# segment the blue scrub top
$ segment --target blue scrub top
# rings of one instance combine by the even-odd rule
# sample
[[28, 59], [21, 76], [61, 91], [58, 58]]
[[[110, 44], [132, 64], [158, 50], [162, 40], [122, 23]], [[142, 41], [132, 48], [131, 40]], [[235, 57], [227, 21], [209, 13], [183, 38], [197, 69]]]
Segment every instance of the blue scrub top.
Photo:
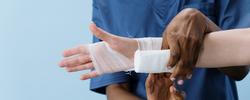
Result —
[[[250, 27], [249, 17], [250, 18], [250, 0], [93, 0], [93, 22], [103, 29], [113, 34], [121, 36], [134, 38], [145, 37], [161, 37], [164, 29], [169, 23], [174, 16], [183, 9], [189, 7], [198, 9], [212, 20], [223, 29], [227, 29], [243, 27]], [[193, 76], [191, 80], [187, 80], [184, 85], [179, 87], [186, 92], [186, 100], [238, 100], [237, 91], [235, 81], [220, 72], [216, 69], [210, 69], [196, 68], [193, 73]], [[112, 84], [121, 83], [129, 83], [131, 87], [133, 93], [143, 99], [146, 99], [145, 81], [147, 77], [147, 74], [138, 74], [134, 72], [129, 74], [125, 72], [117, 72], [119, 73], [107, 74], [103, 75], [99, 77], [91, 79], [90, 90], [100, 93], [105, 93], [105, 87]], [[92, 39], [96, 42], [101, 41], [95, 37]]]

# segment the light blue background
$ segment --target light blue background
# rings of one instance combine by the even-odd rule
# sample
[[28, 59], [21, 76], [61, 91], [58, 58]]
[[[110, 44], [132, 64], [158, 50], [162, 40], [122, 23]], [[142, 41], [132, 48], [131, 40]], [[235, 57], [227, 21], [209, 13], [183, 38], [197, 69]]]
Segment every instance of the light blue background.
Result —
[[[64, 49], [85, 43], [90, 43], [92, 38], [87, 26], [91, 21], [91, 10], [92, 0], [0, 0], [0, 100], [104, 100], [106, 97], [89, 91], [89, 81], [83, 81], [79, 80], [79, 76], [85, 72], [73, 73], [68, 73], [56, 65], [61, 59], [61, 53]], [[246, 100], [250, 98], [249, 92], [250, 88], [250, 76], [248, 76], [245, 80], [238, 83], [240, 100]]]

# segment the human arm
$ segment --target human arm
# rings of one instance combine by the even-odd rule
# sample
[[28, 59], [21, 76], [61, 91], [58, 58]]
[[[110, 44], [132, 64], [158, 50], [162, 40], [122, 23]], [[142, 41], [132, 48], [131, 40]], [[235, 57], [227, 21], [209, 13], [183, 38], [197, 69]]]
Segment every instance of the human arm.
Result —
[[[171, 54], [168, 66], [172, 67], [175, 66], [175, 69], [173, 73], [172, 77], [178, 77], [185, 80], [185, 76], [189, 76], [189, 75], [192, 71], [193, 65], [194, 67], [197, 62], [198, 58], [200, 55], [200, 51], [205, 48], [201, 48], [206, 44], [203, 45], [205, 35], [210, 35], [211, 32], [218, 31], [220, 30], [217, 26], [204, 15], [202, 13], [195, 9], [187, 8], [189, 9], [185, 9], [178, 14], [171, 22], [167, 27], [164, 33], [163, 40], [163, 49], [169, 49], [170, 47], [171, 53]], [[222, 68], [224, 69], [217, 68], [221, 71], [229, 76], [234, 76], [229, 69], [230, 68]], [[234, 71], [241, 71], [236, 73], [244, 73], [248, 71], [240, 70], [235, 70], [234, 68]], [[240, 77], [245, 77], [240, 75], [237, 77], [230, 77], [233, 78], [237, 79]], [[210, 60], [211, 61], [216, 60], [211, 55], [210, 54], [211, 59]], [[223, 37], [217, 37], [219, 38], [223, 38], [228, 34], [224, 34]], [[215, 66], [218, 64], [212, 63], [209, 64], [214, 64]], [[212, 47], [213, 49], [218, 48], [216, 47]], [[208, 61], [208, 60], [204, 60], [204, 62]], [[230, 41], [232, 40], [228, 40], [226, 41]], [[244, 41], [242, 42], [246, 42], [248, 41]], [[242, 45], [237, 45], [240, 46]], [[246, 48], [245, 51], [247, 50]], [[214, 53], [209, 53], [212, 54]]]
[[[222, 31], [212, 32], [213, 33], [207, 35], [205, 38], [203, 49], [197, 62], [196, 67], [205, 68], [229, 68], [232, 66], [241, 70], [240, 66], [245, 65], [250, 65], [249, 51], [250, 47], [249, 45], [250, 41], [249, 36], [250, 32], [250, 28], [248, 29], [238, 29]], [[170, 56], [170, 51], [168, 50], [155, 50], [153, 51], [137, 51], [135, 54], [135, 67], [142, 64], [146, 67], [147, 65], [154, 66], [158, 66], [157, 68], [161, 67], [162, 65], [165, 66], [163, 61], [167, 59], [167, 62]], [[163, 64], [156, 64], [152, 65], [154, 62]], [[239, 34], [234, 34], [236, 33], [241, 33]], [[148, 68], [150, 69], [154, 68], [153, 66], [152, 68]]]
[[250, 51], [249, 53], [250, 47], [250, 28], [246, 28], [248, 29], [237, 29], [221, 31], [213, 32], [207, 35], [204, 41], [204, 47], [199, 58], [200, 59], [197, 64], [197, 66], [204, 66], [209, 68], [220, 67], [232, 66], [241, 65], [250, 65]]
[[[205, 59], [203, 60], [198, 61], [197, 66], [200, 66], [207, 65], [206, 67], [223, 67], [225, 68], [220, 68], [217, 70], [219, 70], [227, 75], [233, 79], [238, 81], [241, 80], [248, 74], [249, 70], [249, 66], [246, 65], [250, 65], [250, 54], [249, 49], [250, 51], [250, 44], [249, 46], [250, 40], [250, 28], [246, 28], [248, 29], [238, 29], [222, 31], [214, 32], [210, 34], [207, 35], [204, 41], [204, 50], [199, 59]], [[208, 63], [212, 63], [215, 65], [208, 65]]]
[[[66, 57], [61, 63], [64, 63], [67, 70], [71, 72], [74, 71], [76, 71], [85, 70], [89, 68], [90, 69], [94, 67], [90, 58], [88, 56], [90, 55], [85, 51], [87, 51], [85, 46], [79, 46], [79, 47], [67, 50], [64, 53], [64, 55], [76, 55], [81, 54], [78, 56], [74, 56], [76, 57], [70, 58]], [[118, 38], [114, 40], [117, 49], [118, 48], [122, 48], [127, 51], [129, 51], [127, 54], [123, 53], [121, 54], [128, 56], [133, 56], [133, 54], [137, 48], [137, 42], [133, 39], [128, 39], [130, 38], [124, 39], [122, 39]], [[223, 43], [219, 43], [223, 46], [217, 46], [207, 45], [212, 47], [206, 47], [205, 46], [204, 51], [206, 51], [207, 54], [205, 55], [211, 55], [215, 53], [213, 52], [208, 52], [212, 50], [205, 50], [207, 49], [212, 49], [212, 48], [216, 49], [217, 48], [219, 50], [215, 52], [218, 52], [219, 54], [220, 50], [216, 47], [218, 47], [226, 46], [222, 44], [226, 41], [220, 41]], [[143, 45], [150, 45], [152, 44], [157, 45], [161, 45], [161, 42], [149, 42], [148, 44], [142, 43], [141, 42], [138, 44]], [[211, 56], [212, 58], [210, 60], [211, 63], [210, 64], [214, 66], [219, 66], [213, 63], [214, 60], [218, 61], [215, 59], [217, 55], [214, 56]], [[86, 74], [88, 78], [85, 79], [87, 79], [92, 77], [96, 77], [98, 75], [89, 73], [90, 74]], [[110, 37], [110, 35], [105, 33], [100, 33], [103, 35], [101, 36], [97, 36], [101, 38], [106, 37]], [[211, 39], [205, 39], [205, 45], [206, 46], [207, 46], [206, 44], [212, 44], [206, 42], [213, 42], [213, 40]], [[218, 32], [216, 32], [209, 35], [208, 34], [209, 38], [211, 37], [216, 37]], [[224, 36], [220, 36], [219, 38], [228, 38], [226, 37], [231, 35], [225, 35], [228, 34], [223, 31], [219, 31], [219, 32], [223, 32], [225, 33]], [[147, 41], [153, 39], [149, 39], [145, 38], [138, 41], [144, 40]], [[129, 50], [126, 50], [128, 46], [135, 49], [131, 50], [129, 47]], [[208, 57], [209, 59], [210, 56], [205, 56], [202, 58], [208, 59], [205, 57]], [[161, 39], [155, 39], [153, 40], [161, 41]], [[205, 65], [203, 66], [212, 67], [209, 65]], [[224, 58], [228, 58], [226, 54]], [[240, 46], [241, 45], [235, 44], [236, 46]], [[225, 40], [230, 42], [232, 40]], [[115, 38], [110, 38], [111, 40]], [[126, 42], [128, 41], [133, 41], [131, 42]], [[204, 62], [206, 64], [207, 64], [205, 60]], [[72, 66], [74, 65], [78, 65], [78, 66]], [[234, 35], [238, 35], [236, 34], [231, 34]], [[237, 48], [232, 48], [235, 49], [239, 49]], [[236, 61], [237, 61], [237, 59], [233, 60]], [[83, 63], [83, 62], [87, 62], [88, 63]], [[145, 47], [147, 46], [143, 46], [141, 47]], [[248, 47], [250, 46], [246, 46], [244, 47]], [[89, 60], [88, 62], [85, 60]], [[223, 63], [224, 59], [223, 61], [220, 63]], [[224, 52], [223, 50], [222, 55]], [[234, 37], [236, 36], [231, 36]], [[121, 41], [123, 42], [118, 42]], [[116, 44], [118, 43], [119, 45]], [[119, 46], [122, 45], [124, 46]], [[214, 45], [216, 45], [215, 43]], [[231, 47], [233, 47], [232, 45]], [[86, 55], [84, 54], [86, 53]], [[79, 65], [77, 64], [81, 64]], [[84, 78], [84, 75], [83, 76]]]

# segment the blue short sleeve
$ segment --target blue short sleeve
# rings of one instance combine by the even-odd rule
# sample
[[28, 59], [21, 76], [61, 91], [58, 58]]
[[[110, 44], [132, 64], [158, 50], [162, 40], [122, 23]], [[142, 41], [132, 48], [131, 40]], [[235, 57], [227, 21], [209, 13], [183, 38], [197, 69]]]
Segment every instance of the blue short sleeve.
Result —
[[91, 90], [98, 93], [105, 94], [106, 88], [108, 85], [115, 84], [124, 83], [129, 82], [129, 79], [130, 75], [125, 72], [116, 72], [118, 73], [106, 74], [105, 74], [95, 78], [92, 78], [90, 82], [90, 90]]

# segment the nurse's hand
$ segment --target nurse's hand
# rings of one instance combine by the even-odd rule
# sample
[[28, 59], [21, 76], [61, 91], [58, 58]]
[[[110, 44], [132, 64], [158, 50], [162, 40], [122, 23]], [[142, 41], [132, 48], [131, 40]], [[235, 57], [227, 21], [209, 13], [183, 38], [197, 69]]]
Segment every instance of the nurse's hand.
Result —
[[[69, 72], [73, 72], [87, 70], [93, 69], [94, 67], [89, 54], [87, 47], [87, 45], [80, 45], [80, 46], [66, 50], [63, 53], [64, 59], [58, 65], [64, 68]], [[129, 58], [133, 59], [134, 53], [137, 50], [138, 46], [137, 42], [136, 40], [123, 37], [118, 37], [120, 36], [113, 35], [99, 28], [94, 24], [90, 24], [90, 29], [94, 36], [106, 42], [111, 48], [128, 57]], [[86, 73], [81, 76], [81, 79], [84, 80], [98, 76], [98, 74], [94, 69], [92, 72]]]
[[195, 9], [189, 8], [181, 11], [169, 24], [164, 32], [163, 40], [162, 49], [169, 49], [170, 47], [171, 54], [170, 59], [168, 65], [168, 67], [175, 67], [175, 68], [171, 76], [172, 81], [176, 79], [180, 80], [178, 82], [180, 85], [183, 84], [183, 79], [191, 78], [192, 71], [195, 66], [202, 48], [203, 41], [206, 34], [220, 29], [211, 21], [200, 12]]
[[160, 74], [149, 74], [149, 76], [147, 78], [146, 83], [146, 87], [147, 99], [150, 100], [184, 100], [184, 94], [182, 92], [178, 91], [177, 92], [173, 84], [173, 82], [169, 79], [171, 78], [169, 78], [171, 74], [169, 73], [162, 73]]

